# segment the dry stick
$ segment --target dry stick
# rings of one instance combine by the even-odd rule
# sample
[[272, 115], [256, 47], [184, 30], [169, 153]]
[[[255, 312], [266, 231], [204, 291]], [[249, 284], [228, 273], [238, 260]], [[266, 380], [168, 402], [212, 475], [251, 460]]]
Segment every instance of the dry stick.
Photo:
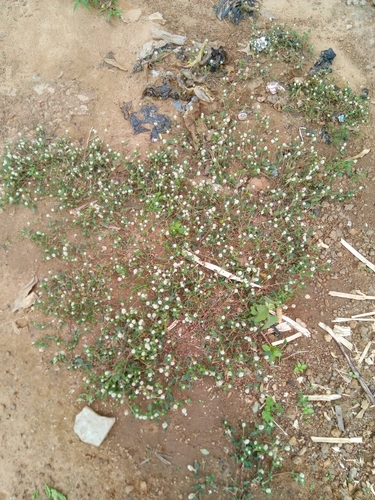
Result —
[[332, 337], [340, 349], [342, 353], [346, 359], [353, 372], [356, 376], [359, 382], [369, 398], [372, 404], [375, 406], [375, 399], [371, 391], [363, 379], [347, 353], [340, 343], [336, 338], [336, 336], [330, 327], [326, 326], [322, 327], [322, 323], [319, 323], [319, 326], [329, 333]]
[[375, 272], [375, 265], [372, 263], [356, 250], [348, 243], [343, 239], [341, 239], [341, 244], [346, 247], [349, 251], [361, 261], [365, 264], [374, 272]]
[[358, 294], [358, 295], [341, 292], [331, 291], [329, 291], [329, 295], [332, 296], [343, 298], [346, 298], [356, 300], [375, 300], [375, 296], [367, 296], [364, 294]]

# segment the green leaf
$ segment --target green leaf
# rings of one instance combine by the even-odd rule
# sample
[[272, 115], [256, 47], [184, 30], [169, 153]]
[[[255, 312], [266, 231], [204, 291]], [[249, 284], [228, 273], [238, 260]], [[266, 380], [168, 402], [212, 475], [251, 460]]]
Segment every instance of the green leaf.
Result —
[[255, 321], [258, 322], [264, 321], [268, 316], [269, 314], [269, 310], [267, 306], [262, 306], [262, 308], [259, 307], [257, 316], [255, 317]]
[[275, 316], [269, 316], [266, 322], [263, 326], [264, 329], [266, 329], [277, 323], [278, 323], [278, 318]]
[[206, 449], [202, 449], [200, 450], [203, 455], [208, 455], [210, 452]]

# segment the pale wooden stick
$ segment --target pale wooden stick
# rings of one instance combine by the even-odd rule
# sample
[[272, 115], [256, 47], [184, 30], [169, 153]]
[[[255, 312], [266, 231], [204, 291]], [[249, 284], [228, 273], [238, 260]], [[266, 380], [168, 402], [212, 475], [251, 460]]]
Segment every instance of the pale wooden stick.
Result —
[[283, 344], [286, 340], [286, 342], [290, 342], [302, 336], [303, 335], [299, 332], [295, 334], [285, 338], [281, 340], [276, 341], [271, 343], [271, 345], [275, 346]]
[[[346, 359], [353, 372], [357, 377], [358, 380], [372, 404], [375, 405], [375, 399], [372, 393], [367, 385], [361, 376], [359, 372], [348, 355], [345, 350], [337, 339], [336, 336], [329, 326], [328, 327], [322, 323], [318, 324], [329, 333], [335, 341]], [[324, 325], [325, 328], [324, 328], [320, 325]]]
[[334, 331], [328, 326], [321, 322], [320, 321], [319, 326], [326, 331], [333, 337], [336, 342], [345, 345], [351, 352], [353, 348], [353, 344], [343, 337], [339, 335], [336, 335]]
[[366, 313], [365, 313], [352, 316], [353, 319], [355, 319], [363, 317], [375, 315], [375, 311], [370, 312]]
[[330, 291], [329, 290], [329, 295], [332, 296], [343, 298], [346, 298], [356, 300], [375, 300], [375, 296], [367, 296], [363, 294], [359, 295], [351, 294], [342, 292]]
[[303, 396], [308, 398], [308, 401], [333, 401], [341, 398], [341, 395], [337, 394], [332, 394], [330, 395], [313, 395]]
[[[303, 327], [296, 322], [290, 318], [284, 315], [282, 315], [282, 319], [286, 322], [290, 324], [293, 328], [304, 335], [304, 336], [309, 337], [311, 336], [311, 333], [308, 329]], [[270, 311], [270, 314], [275, 315], [275, 313], [274, 311]]]
[[362, 364], [363, 361], [367, 354], [372, 343], [371, 341], [370, 341], [365, 348], [363, 352], [358, 361], [358, 364]]
[[[206, 268], [211, 270], [222, 276], [226, 277], [228, 279], [240, 282], [245, 282], [246, 280], [235, 275], [214, 264], [207, 262], [202, 260], [190, 251], [185, 251], [186, 255], [190, 256], [193, 260], [194, 261], [199, 264]], [[252, 286], [258, 288], [263, 288], [261, 286], [254, 283], [250, 283], [251, 285]]]
[[348, 243], [343, 239], [341, 239], [341, 244], [346, 247], [349, 251], [361, 261], [365, 264], [374, 272], [375, 272], [375, 265], [373, 264], [366, 258], [356, 250]]
[[319, 437], [311, 436], [312, 442], [323, 443], [339, 444], [354, 443], [362, 443], [362, 437], [346, 438], [323, 437]]

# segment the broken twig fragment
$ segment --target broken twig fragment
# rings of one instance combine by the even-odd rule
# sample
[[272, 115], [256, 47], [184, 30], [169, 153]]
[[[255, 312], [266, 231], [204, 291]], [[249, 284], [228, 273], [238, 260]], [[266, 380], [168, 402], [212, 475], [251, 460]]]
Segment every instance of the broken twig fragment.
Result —
[[357, 294], [344, 293], [344, 292], [329, 291], [329, 295], [342, 298], [346, 298], [354, 300], [375, 300], [375, 296], [367, 296], [361, 292], [357, 291]]
[[362, 443], [362, 437], [346, 438], [323, 437], [322, 437], [311, 436], [312, 442], [323, 443], [339, 444], [354, 443]]
[[319, 326], [329, 333], [335, 341], [346, 359], [351, 369], [356, 376], [358, 381], [362, 387], [369, 399], [372, 404], [375, 405], [375, 399], [371, 391], [367, 385], [357, 369], [349, 356], [338, 340], [332, 329], [323, 323], [319, 323]]
[[333, 401], [341, 398], [341, 395], [337, 394], [332, 394], [328, 395], [308, 395], [303, 397], [307, 397], [308, 401]]
[[374, 272], [375, 272], [375, 265], [372, 263], [366, 258], [356, 250], [348, 243], [343, 239], [341, 239], [341, 244], [346, 247], [349, 251], [361, 261], [365, 264]]
[[[203, 261], [198, 257], [196, 255], [189, 251], [185, 251], [185, 254], [192, 258], [195, 262], [203, 266], [204, 267], [213, 271], [220, 275], [232, 280], [240, 282], [245, 282], [246, 280], [235, 275], [214, 264], [207, 262]], [[254, 283], [250, 283], [252, 287], [262, 288], [262, 287]]]
[[338, 423], [338, 427], [340, 431], [344, 432], [345, 430], [343, 418], [342, 409], [340, 405], [335, 405], [335, 412], [337, 419]]

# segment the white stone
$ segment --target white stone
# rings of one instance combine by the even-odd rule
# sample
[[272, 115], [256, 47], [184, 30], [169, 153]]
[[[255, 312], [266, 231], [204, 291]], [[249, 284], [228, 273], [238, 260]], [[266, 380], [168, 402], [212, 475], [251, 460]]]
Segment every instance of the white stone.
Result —
[[86, 407], [76, 416], [74, 428], [74, 431], [83, 442], [97, 446], [100, 446], [114, 424], [116, 419], [97, 415], [90, 407]]

